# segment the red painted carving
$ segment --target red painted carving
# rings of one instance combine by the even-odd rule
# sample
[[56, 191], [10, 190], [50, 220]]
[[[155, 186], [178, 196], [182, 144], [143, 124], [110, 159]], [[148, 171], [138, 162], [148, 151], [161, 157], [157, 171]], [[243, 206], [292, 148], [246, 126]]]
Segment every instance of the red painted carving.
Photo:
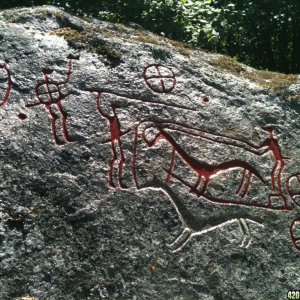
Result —
[[[287, 191], [288, 191], [290, 197], [297, 206], [300, 206], [300, 173], [296, 173], [298, 174], [294, 174], [289, 177], [286, 182]], [[294, 181], [296, 186], [293, 189], [292, 186], [292, 182]]]
[[132, 168], [132, 172], [134, 183], [136, 187], [138, 186], [137, 181], [137, 171], [136, 173], [137, 167], [137, 152], [138, 136], [138, 131], [139, 123], [134, 129], [134, 136], [133, 153]]
[[[172, 147], [172, 155], [171, 162], [169, 170], [164, 169], [168, 174], [166, 181], [170, 182], [172, 176], [179, 178], [173, 172], [175, 160], [177, 154], [184, 162], [187, 166], [197, 174], [198, 178], [194, 186], [190, 186], [190, 192], [195, 193], [198, 197], [203, 196], [208, 186], [212, 176], [230, 169], [241, 168], [243, 171], [242, 181], [239, 188], [236, 193], [239, 194], [244, 186], [245, 178], [247, 178], [247, 182], [245, 190], [241, 196], [242, 198], [246, 195], [250, 188], [252, 175], [253, 173], [261, 182], [265, 183], [265, 181], [256, 169], [246, 162], [241, 160], [233, 160], [216, 165], [211, 165], [205, 162], [197, 160], [188, 154], [174, 139], [170, 134], [163, 129], [158, 127], [155, 127], [157, 134], [150, 140], [147, 139], [146, 134], [147, 129], [151, 129], [150, 127], [143, 131], [143, 138], [149, 147], [152, 147], [156, 144], [162, 139], [166, 140]], [[198, 189], [203, 178], [205, 180], [204, 184], [200, 191]], [[215, 203], [218, 199], [212, 199]]]
[[208, 97], [203, 97], [202, 101], [206, 104], [210, 101]]
[[24, 113], [20, 113], [19, 112], [18, 117], [20, 120], [25, 121], [27, 119], [27, 115], [23, 114]]
[[[106, 108], [112, 113], [110, 114], [105, 113], [104, 105], [101, 100], [105, 95], [114, 96], [128, 102], [136, 102], [141, 104], [145, 103], [155, 105], [170, 107], [176, 109], [191, 111], [195, 111], [195, 109], [187, 106], [173, 104], [171, 103], [166, 103], [155, 100], [144, 99], [116, 92], [113, 92], [105, 90], [89, 90], [92, 92], [97, 92], [97, 109], [100, 115], [108, 121], [109, 128], [110, 134], [110, 139], [102, 143], [111, 142], [113, 157], [109, 166], [109, 187], [114, 188], [117, 186], [113, 183], [113, 171], [115, 163], [117, 159], [117, 148], [120, 153], [120, 160], [118, 170], [118, 186], [124, 189], [128, 187], [122, 183], [122, 173], [125, 162], [125, 157], [123, 152], [121, 139], [123, 135], [128, 133], [133, 129], [129, 129], [122, 133], [120, 127], [120, 122], [117, 115], [116, 109], [118, 108], [116, 104], [112, 103], [106, 104]], [[134, 138], [133, 151], [134, 151], [132, 164], [132, 174], [135, 184], [137, 184], [136, 169], [137, 146], [138, 132], [138, 125], [133, 130], [134, 134]]]
[[[121, 138], [123, 135], [127, 134], [130, 130], [123, 132], [121, 131], [120, 124], [116, 111], [117, 107], [115, 104], [111, 103], [111, 109], [112, 115], [105, 113], [101, 106], [101, 98], [102, 94], [98, 92], [97, 103], [97, 109], [100, 115], [108, 121], [110, 133], [110, 138], [109, 143], [110, 141], [113, 154], [113, 157], [110, 163], [109, 168], [109, 187], [114, 188], [116, 187], [113, 181], [113, 173], [114, 165], [118, 157], [117, 156], [116, 145], [119, 150], [120, 154], [120, 160], [118, 168], [118, 186], [126, 190], [127, 186], [122, 182], [122, 175], [123, 167], [125, 163], [125, 158], [122, 147]], [[106, 143], [107, 141], [103, 142]]]
[[290, 233], [292, 241], [293, 244], [298, 251], [300, 251], [300, 220], [299, 218], [294, 220], [290, 227]]
[[[153, 147], [163, 140], [171, 147], [172, 152], [169, 169], [162, 168], [166, 173], [166, 183], [168, 184], [175, 178], [188, 188], [190, 193], [216, 204], [258, 208], [288, 212], [293, 208], [287, 202], [282, 185], [282, 179], [285, 168], [285, 162], [288, 158], [283, 156], [278, 142], [274, 134], [274, 129], [268, 125], [261, 128], [268, 133], [268, 137], [262, 142], [257, 144], [245, 140], [190, 127], [179, 123], [153, 122], [142, 121], [129, 130], [122, 131], [117, 109], [122, 107], [116, 106], [118, 96], [128, 101], [166, 106], [176, 109], [197, 111], [193, 108], [154, 100], [145, 99], [103, 89], [97, 91], [97, 109], [102, 118], [106, 119], [109, 127], [110, 137], [105, 143], [110, 142], [112, 151], [112, 159], [109, 164], [108, 181], [109, 187], [113, 188], [117, 185], [125, 190], [127, 186], [123, 183], [122, 175], [126, 159], [122, 148], [123, 136], [133, 130], [133, 151], [131, 168], [133, 180], [137, 189], [146, 188], [152, 189], [151, 185], [157, 184], [158, 188], [171, 195], [172, 188], [156, 179], [152, 181], [139, 186], [137, 175], [138, 138], [142, 138], [149, 147]], [[182, 145], [177, 142], [172, 132], [188, 134], [192, 137], [205, 139], [211, 142], [224, 144], [242, 149], [259, 157], [270, 154], [274, 162], [270, 175], [263, 177], [259, 171], [250, 163], [241, 159], [233, 159], [213, 164], [203, 161], [189, 154]], [[145, 82], [150, 89], [158, 93], [169, 93], [176, 87], [175, 73], [170, 69], [158, 64], [153, 64], [144, 69], [143, 75]], [[225, 173], [235, 168], [240, 174], [240, 180], [236, 185], [235, 195], [233, 199], [224, 199], [210, 194], [208, 190], [211, 179], [221, 173]], [[251, 222], [263, 227], [260, 223], [249, 219], [236, 219], [196, 232], [184, 219], [179, 206], [176, 201], [171, 199], [182, 223], [185, 228], [182, 234], [171, 245], [175, 252], [180, 250], [193, 236], [197, 236], [237, 221], [241, 224], [242, 230], [250, 231], [246, 223]], [[266, 203], [256, 203], [248, 195], [252, 185], [269, 185], [271, 190]], [[198, 177], [193, 184], [189, 182], [174, 171], [177, 157]], [[296, 249], [300, 251], [300, 219], [294, 221], [290, 228], [292, 241]], [[300, 190], [295, 192], [291, 187], [291, 181], [296, 179], [300, 187], [300, 173], [292, 176], [287, 180], [286, 185], [289, 195], [298, 206], [297, 199], [300, 195]], [[104, 106], [104, 95], [115, 96], [109, 104]], [[118, 160], [117, 183], [114, 183], [114, 168]], [[210, 102], [209, 97], [203, 97], [201, 101], [205, 104]], [[144, 124], [152, 124], [144, 128]], [[139, 133], [140, 125], [143, 131]], [[241, 245], [245, 244], [244, 237]], [[269, 184], [264, 177], [268, 177]], [[250, 245], [251, 239], [246, 246]]]
[[0, 107], [5, 106], [9, 99], [9, 98], [11, 92], [12, 82], [10, 72], [8, 68], [8, 61], [6, 61], [2, 64], [0, 64], [0, 68], [4, 69], [6, 74], [6, 86], [4, 95], [0, 101]]
[[[274, 158], [275, 162], [271, 175], [272, 181], [272, 187], [274, 192], [278, 191], [278, 195], [283, 195], [282, 192], [281, 180], [284, 169], [285, 168], [284, 159], [288, 159], [287, 157], [283, 157], [277, 140], [274, 136], [273, 133], [273, 128], [271, 127], [262, 127], [263, 130], [269, 133], [269, 138], [268, 138], [257, 148], [260, 149], [264, 149], [262, 153], [259, 155], [263, 155], [266, 153], [271, 152]], [[278, 172], [277, 179], [276, 176], [276, 172]]]
[[[25, 105], [28, 108], [40, 105], [44, 105], [50, 116], [51, 120], [52, 133], [54, 137], [55, 143], [58, 145], [62, 145], [66, 142], [75, 142], [69, 135], [67, 128], [67, 119], [68, 115], [64, 110], [62, 106], [62, 100], [69, 96], [71, 93], [64, 94], [62, 91], [62, 87], [69, 83], [73, 72], [72, 67], [72, 62], [74, 59], [78, 60], [80, 56], [76, 56], [71, 54], [67, 56], [68, 62], [68, 70], [66, 74], [67, 75], [65, 80], [58, 82], [48, 77], [53, 73], [53, 70], [45, 68], [42, 71], [44, 76], [44, 80], [36, 85], [36, 97], [38, 98], [39, 102]], [[54, 113], [53, 109], [53, 105], [55, 106], [62, 117], [62, 130], [64, 138], [64, 141], [60, 140], [57, 135], [56, 124], [57, 119], [58, 121], [58, 116]]]
[[[145, 128], [142, 134], [143, 139], [149, 147], [153, 147], [162, 139], [168, 142], [172, 149], [172, 155], [169, 170], [164, 169], [167, 174], [166, 183], [171, 182], [172, 176], [190, 188], [190, 192], [195, 194], [215, 203], [222, 204], [235, 204], [243, 206], [250, 206], [275, 210], [290, 210], [287, 205], [286, 199], [283, 194], [281, 184], [281, 178], [284, 167], [283, 157], [281, 154], [280, 148], [277, 141], [273, 135], [273, 129], [269, 127], [263, 127], [263, 130], [269, 132], [269, 137], [259, 145], [255, 145], [251, 143], [238, 139], [229, 137], [224, 135], [212, 134], [202, 130], [181, 126], [179, 128], [178, 124], [165, 123], [153, 124]], [[180, 146], [166, 129], [176, 131], [187, 133], [193, 136], [197, 136], [215, 142], [231, 145], [242, 148], [259, 156], [261, 156], [269, 152], [272, 154], [275, 160], [275, 165], [271, 173], [272, 188], [274, 193], [269, 194], [268, 205], [260, 204], [248, 203], [242, 200], [247, 194], [251, 187], [253, 175], [265, 184], [265, 180], [255, 168], [245, 161], [236, 159], [214, 165], [201, 161], [191, 156]], [[209, 195], [205, 193], [212, 177], [228, 170], [237, 168], [242, 170], [242, 176], [241, 181], [236, 193], [242, 199], [236, 201], [217, 198]], [[174, 173], [174, 168], [176, 156], [180, 157], [183, 162], [194, 172], [197, 174], [197, 180], [195, 184], [191, 185]], [[275, 207], [272, 199], [276, 198], [282, 201], [280, 207]], [[204, 178], [204, 183], [200, 191], [199, 188]], [[152, 130], [150, 136], [146, 133]], [[276, 179], [276, 171], [279, 170], [278, 174]]]
[[176, 78], [175, 73], [171, 69], [159, 64], [151, 64], [144, 69], [143, 75], [145, 82], [149, 88], [155, 92], [160, 93], [168, 93], [175, 89], [176, 83]]

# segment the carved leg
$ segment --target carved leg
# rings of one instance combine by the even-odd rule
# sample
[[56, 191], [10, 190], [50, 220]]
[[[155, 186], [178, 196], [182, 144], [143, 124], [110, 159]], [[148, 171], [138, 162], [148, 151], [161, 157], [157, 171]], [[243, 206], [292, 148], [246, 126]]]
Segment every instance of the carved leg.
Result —
[[[243, 237], [242, 241], [240, 245], [240, 247], [243, 247], [248, 248], [250, 245], [252, 241], [252, 238], [250, 229], [248, 224], [251, 223], [252, 223], [260, 227], [263, 227], [264, 229], [264, 225], [250, 219], [246, 219], [242, 218], [238, 220], [241, 231], [243, 235]], [[245, 245], [246, 240], [247, 242], [247, 238], [248, 236], [249, 240], [247, 244]]]
[[191, 229], [187, 228], [185, 228], [181, 234], [170, 244], [167, 244], [168, 247], [172, 248], [172, 253], [174, 253], [178, 252], [188, 243], [192, 236]]
[[242, 180], [238, 189], [236, 192], [236, 195], [239, 195], [241, 191], [244, 186], [245, 180], [245, 178], [247, 171], [248, 170], [244, 169], [242, 177]]
[[120, 159], [118, 171], [118, 180], [119, 186], [123, 189], [128, 189], [128, 187], [124, 184], [122, 182], [122, 177], [123, 167], [125, 163], [125, 158], [122, 147], [121, 142], [120, 138], [119, 140], [118, 138], [118, 144], [120, 152], [121, 159]]
[[58, 145], [62, 145], [65, 143], [62, 141], [60, 141], [57, 135], [56, 130], [56, 121], [58, 118], [56, 114], [52, 111], [52, 106], [53, 105], [50, 104], [46, 105], [46, 109], [47, 109], [49, 113], [51, 118], [51, 122], [52, 132], [55, 142]]
[[67, 130], [67, 123], [66, 125], [68, 115], [67, 114], [63, 109], [63, 108], [60, 102], [59, 102], [56, 104], [58, 109], [62, 116], [62, 129], [64, 137], [67, 142], [75, 142], [75, 140], [70, 137]]
[[276, 191], [275, 176], [276, 171], [278, 166], [278, 160], [275, 160], [275, 165], [273, 169], [271, 174], [272, 184], [273, 191]]
[[110, 163], [109, 176], [109, 186], [110, 188], [114, 188], [116, 187], [114, 183], [113, 182], [113, 174], [114, 164], [117, 159], [117, 156], [115, 148], [114, 142], [112, 139], [111, 144], [113, 155], [113, 157]]
[[[277, 183], [278, 191], [278, 195], [277, 193], [271, 194], [269, 196], [269, 208], [274, 208], [288, 209], [286, 197], [284, 195], [282, 191], [281, 180], [284, 170], [285, 166], [283, 161], [280, 161], [276, 160], [276, 163], [272, 171], [272, 181], [273, 191], [276, 191], [276, 182]], [[276, 171], [278, 171], [277, 182], [275, 180]], [[276, 202], [275, 206], [274, 207], [273, 202]], [[278, 169], [278, 167], [279, 163], [280, 165]], [[277, 205], [279, 204], [280, 206]]]
[[282, 194], [281, 179], [284, 171], [285, 165], [284, 166], [284, 161], [281, 161], [277, 180], [279, 194], [281, 195]]
[[245, 188], [244, 192], [241, 196], [243, 199], [247, 193], [248, 193], [251, 186], [252, 180], [252, 175], [253, 175], [249, 170], [247, 184]]
[[210, 178], [205, 177], [205, 182], [200, 192], [199, 193], [200, 196], [204, 194], [204, 193], [207, 189], [208, 185], [210, 181]]
[[196, 195], [200, 196], [201, 194], [197, 189], [201, 183], [202, 181], [202, 176], [200, 175], [198, 175], [198, 178], [195, 184], [190, 190], [191, 193], [195, 193]]
[[[243, 237], [242, 241], [240, 245], [240, 247], [243, 247], [248, 248], [252, 241], [251, 233], [248, 225], [246, 220], [242, 218], [240, 219], [238, 219], [238, 220]], [[247, 244], [245, 246], [245, 242], [246, 242], [249, 237], [249, 240]]]

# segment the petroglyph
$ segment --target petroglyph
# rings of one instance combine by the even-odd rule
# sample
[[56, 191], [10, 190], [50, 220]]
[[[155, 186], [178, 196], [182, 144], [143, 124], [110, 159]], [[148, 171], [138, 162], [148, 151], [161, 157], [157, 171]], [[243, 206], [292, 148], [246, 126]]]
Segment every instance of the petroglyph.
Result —
[[[4, 63], [0, 63], [0, 69], [2, 69], [3, 73], [3, 78], [1, 73], [0, 82], [0, 107], [2, 107], [6, 105], [9, 99], [11, 91], [12, 86], [12, 82], [10, 73], [8, 65], [8, 61], [7, 59]], [[2, 82], [3, 79], [3, 83]]]
[[[62, 145], [66, 142], [74, 142], [73, 138], [71, 138], [68, 132], [67, 127], [67, 121], [68, 115], [65, 111], [62, 105], [62, 101], [72, 93], [63, 93], [63, 87], [70, 82], [73, 71], [72, 68], [72, 63], [73, 59], [78, 60], [80, 56], [75, 56], [70, 54], [67, 58], [68, 60], [68, 69], [65, 80], [61, 81], [52, 80], [50, 76], [54, 71], [54, 70], [47, 68], [41, 69], [44, 76], [43, 81], [37, 84], [35, 89], [37, 98], [39, 102], [35, 103], [27, 104], [26, 107], [29, 108], [41, 105], [44, 105], [50, 116], [51, 120], [51, 124], [52, 132], [54, 140], [57, 145]], [[57, 132], [56, 123], [59, 118], [52, 109], [55, 105], [62, 118], [62, 130], [64, 141], [59, 139]]]
[[147, 66], [144, 70], [143, 75], [145, 82], [149, 88], [155, 92], [160, 93], [169, 93], [174, 90], [174, 89], [176, 85], [176, 78], [175, 74], [172, 69], [169, 68], [159, 64], [154, 64]]

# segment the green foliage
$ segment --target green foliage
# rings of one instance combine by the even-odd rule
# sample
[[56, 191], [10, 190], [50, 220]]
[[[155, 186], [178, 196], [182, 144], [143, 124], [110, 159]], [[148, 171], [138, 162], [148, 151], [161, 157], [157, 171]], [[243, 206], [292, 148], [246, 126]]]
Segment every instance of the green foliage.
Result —
[[208, 50], [226, 54], [235, 57], [239, 60], [258, 68], [265, 68], [278, 71], [300, 73], [300, 0], [254, 0], [250, 1], [232, 0], [103, 0], [99, 1], [91, 0], [1, 0], [0, 8], [14, 7], [19, 5], [26, 6], [46, 4], [50, 4], [62, 7], [66, 10], [81, 16], [90, 16], [109, 21], [127, 23], [132, 22], [137, 23], [145, 28], [157, 33], [165, 35], [170, 38], [185, 42]]

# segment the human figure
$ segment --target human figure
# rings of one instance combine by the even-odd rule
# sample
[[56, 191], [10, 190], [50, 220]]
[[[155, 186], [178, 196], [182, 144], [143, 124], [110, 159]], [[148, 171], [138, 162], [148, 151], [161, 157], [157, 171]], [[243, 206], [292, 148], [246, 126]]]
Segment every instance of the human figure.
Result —
[[[110, 136], [109, 142], [111, 143], [112, 153], [113, 151], [113, 157], [110, 163], [109, 170], [109, 187], [114, 188], [116, 187], [113, 181], [113, 173], [114, 165], [117, 159], [117, 153], [116, 146], [119, 150], [120, 154], [120, 160], [118, 168], [118, 184], [120, 188], [126, 189], [128, 188], [122, 181], [122, 175], [123, 167], [125, 163], [125, 158], [124, 153], [122, 148], [121, 137], [128, 133], [130, 130], [122, 132], [120, 126], [120, 122], [117, 115], [116, 109], [118, 108], [116, 104], [112, 103], [111, 106], [112, 115], [105, 113], [101, 107], [101, 97], [104, 93], [98, 92], [97, 101], [97, 109], [100, 115], [107, 120], [109, 124]], [[106, 143], [107, 141], [103, 142]]]
[[[274, 166], [271, 173], [272, 188], [274, 193], [269, 195], [269, 208], [273, 208], [272, 198], [276, 197], [282, 200], [279, 201], [283, 201], [283, 207], [287, 209], [287, 202], [286, 198], [283, 193], [281, 183], [282, 176], [284, 171], [285, 165], [284, 159], [288, 159], [288, 157], [282, 156], [281, 150], [277, 140], [273, 134], [274, 129], [270, 126], [265, 126], [260, 128], [269, 133], [269, 137], [260, 145], [257, 148], [260, 153], [258, 155], [263, 155], [269, 152], [273, 155], [275, 162]], [[277, 174], [277, 180], [275, 179]]]
[[[38, 98], [39, 102], [25, 105], [29, 108], [40, 105], [44, 105], [50, 116], [52, 121], [51, 123], [52, 131], [56, 145], [62, 145], [66, 142], [75, 142], [69, 135], [67, 128], [67, 120], [68, 114], [64, 110], [62, 106], [62, 100], [69, 96], [72, 93], [66, 93], [66, 94], [62, 92], [62, 87], [66, 84], [70, 82], [71, 76], [73, 72], [72, 67], [72, 60], [74, 59], [78, 60], [80, 56], [75, 56], [71, 54], [67, 57], [68, 61], [68, 69], [66, 78], [64, 81], [58, 82], [50, 79], [49, 76], [53, 73], [53, 69], [49, 69], [45, 68], [41, 70], [44, 76], [44, 80], [40, 83], [37, 84], [35, 89], [36, 93], [36, 97]], [[53, 110], [53, 106], [55, 106], [62, 117], [62, 130], [65, 141], [58, 139], [56, 127], [56, 122], [59, 118]]]
[[[272, 170], [271, 175], [272, 184], [272, 188], [274, 192], [278, 191], [277, 195], [284, 199], [286, 205], [286, 201], [282, 191], [281, 181], [285, 166], [284, 159], [288, 159], [288, 157], [284, 157], [282, 156], [280, 147], [276, 138], [274, 137], [273, 133], [274, 129], [270, 126], [265, 126], [260, 128], [269, 133], [269, 137], [258, 147], [258, 150], [264, 150], [259, 155], [263, 155], [269, 152], [273, 155], [275, 162], [275, 164]], [[278, 171], [277, 180], [276, 179], [276, 174]]]
[[2, 64], [0, 64], [0, 68], [4, 69], [7, 76], [6, 86], [5, 93], [3, 97], [0, 102], [0, 107], [1, 107], [5, 106], [9, 98], [11, 90], [12, 84], [11, 76], [8, 67], [8, 62], [7, 60]]

